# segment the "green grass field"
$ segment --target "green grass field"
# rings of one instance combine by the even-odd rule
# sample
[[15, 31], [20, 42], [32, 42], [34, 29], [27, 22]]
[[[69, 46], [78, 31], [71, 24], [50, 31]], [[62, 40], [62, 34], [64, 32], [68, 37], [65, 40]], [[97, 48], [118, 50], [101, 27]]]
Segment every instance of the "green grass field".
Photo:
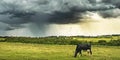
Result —
[[83, 56], [79, 56], [76, 58], [73, 57], [75, 48], [75, 45], [50, 45], [38, 44], [34, 44], [18, 43], [12, 43], [4, 42], [0, 42], [0, 60], [120, 60], [120, 46], [92, 46], [93, 55], [91, 56], [89, 55], [85, 52], [83, 52]]

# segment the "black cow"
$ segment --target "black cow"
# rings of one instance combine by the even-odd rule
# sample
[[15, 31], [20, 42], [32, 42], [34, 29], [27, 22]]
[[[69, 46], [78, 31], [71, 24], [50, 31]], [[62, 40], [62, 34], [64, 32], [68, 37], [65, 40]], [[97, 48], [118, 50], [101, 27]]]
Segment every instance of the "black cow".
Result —
[[88, 49], [90, 53], [92, 56], [91, 45], [92, 44], [78, 44], [76, 48], [74, 57], [77, 57], [77, 55], [79, 52], [82, 56], [82, 52], [80, 51], [84, 50], [88, 51]]

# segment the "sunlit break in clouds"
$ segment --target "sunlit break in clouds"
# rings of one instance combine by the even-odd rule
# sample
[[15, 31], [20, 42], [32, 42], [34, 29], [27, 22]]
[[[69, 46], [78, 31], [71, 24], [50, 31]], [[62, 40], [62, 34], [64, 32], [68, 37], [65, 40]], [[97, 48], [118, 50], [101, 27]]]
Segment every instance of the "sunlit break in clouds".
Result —
[[93, 36], [97, 35], [101, 35], [116, 34], [120, 34], [120, 12], [120, 0], [1, 0], [0, 5], [0, 35], [3, 36], [33, 36], [37, 37], [42, 36], [68, 36], [85, 35]]

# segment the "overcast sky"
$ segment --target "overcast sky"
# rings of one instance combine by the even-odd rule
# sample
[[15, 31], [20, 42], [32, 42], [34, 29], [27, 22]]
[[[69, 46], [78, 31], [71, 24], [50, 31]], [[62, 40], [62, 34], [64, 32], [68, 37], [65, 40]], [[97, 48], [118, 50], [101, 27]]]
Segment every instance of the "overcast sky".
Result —
[[66, 36], [85, 35], [93, 36], [94, 35], [101, 35], [116, 34], [120, 34], [120, 0], [1, 0], [0, 5], [0, 35], [3, 36], [57, 36], [62, 35]]

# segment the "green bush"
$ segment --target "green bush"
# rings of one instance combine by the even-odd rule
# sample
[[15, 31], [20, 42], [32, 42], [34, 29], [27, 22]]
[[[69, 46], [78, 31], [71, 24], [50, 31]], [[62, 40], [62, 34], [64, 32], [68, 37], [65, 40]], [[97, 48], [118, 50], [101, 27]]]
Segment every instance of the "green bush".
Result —
[[7, 40], [0, 40], [0, 42], [5, 42]]
[[106, 40], [99, 40], [98, 43], [100, 45], [107, 45], [107, 44]]
[[120, 40], [112, 40], [108, 42], [108, 45], [115, 46], [120, 46]]
[[18, 37], [10, 37], [6, 39], [6, 42], [16, 42], [27, 43], [31, 43], [44, 44], [53, 44], [66, 45], [70, 44], [71, 40], [70, 39], [56, 38], [51, 37], [53, 38], [32, 38]]

